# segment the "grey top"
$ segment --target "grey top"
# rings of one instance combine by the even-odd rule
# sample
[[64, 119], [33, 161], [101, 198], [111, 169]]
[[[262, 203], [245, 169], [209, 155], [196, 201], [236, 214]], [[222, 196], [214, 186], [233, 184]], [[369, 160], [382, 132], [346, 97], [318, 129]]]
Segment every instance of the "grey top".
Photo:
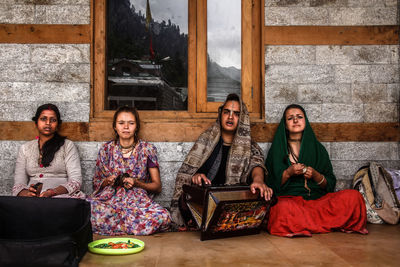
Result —
[[39, 160], [39, 153], [38, 140], [33, 140], [26, 143], [20, 147], [16, 163], [13, 191], [13, 195], [16, 196], [21, 190], [29, 188], [29, 185], [39, 182], [43, 182], [42, 192], [50, 188], [54, 188], [61, 185], [67, 189], [68, 194], [60, 195], [56, 197], [76, 197], [83, 198], [85, 195], [80, 190], [82, 180], [80, 160], [78, 152], [73, 142], [65, 138], [65, 142], [55, 154], [53, 160], [48, 167], [41, 167], [38, 162]]

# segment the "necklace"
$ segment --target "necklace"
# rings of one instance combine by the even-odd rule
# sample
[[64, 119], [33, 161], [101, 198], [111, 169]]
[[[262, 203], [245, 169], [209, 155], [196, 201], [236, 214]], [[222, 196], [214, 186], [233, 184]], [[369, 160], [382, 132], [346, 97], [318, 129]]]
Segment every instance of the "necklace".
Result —
[[289, 138], [288, 141], [291, 142], [301, 142], [301, 139], [293, 139]]
[[120, 143], [121, 147], [121, 152], [124, 158], [129, 158], [132, 154], [136, 146], [136, 142], [134, 142], [131, 146], [125, 147], [123, 147]]

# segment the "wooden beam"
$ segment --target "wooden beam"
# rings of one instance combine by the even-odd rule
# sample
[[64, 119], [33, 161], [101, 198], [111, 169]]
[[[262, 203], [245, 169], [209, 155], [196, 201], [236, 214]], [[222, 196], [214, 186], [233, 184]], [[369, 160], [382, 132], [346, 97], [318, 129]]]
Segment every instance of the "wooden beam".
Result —
[[46, 43], [69, 44], [76, 44], [91, 43], [91, 25], [58, 25], [36, 24], [0, 24], [0, 43], [8, 43], [31, 44], [37, 43], [38, 44]]
[[[36, 128], [34, 122], [0, 121], [0, 140], [31, 140], [35, 138], [38, 133]], [[88, 123], [82, 122], [65, 122], [61, 125], [60, 134], [68, 137], [68, 139], [75, 141], [89, 141], [88, 128], [89, 130]]]
[[264, 26], [264, 44], [267, 45], [395, 45], [399, 43], [399, 26], [393, 25], [387, 26]]
[[[400, 123], [313, 123], [312, 127], [318, 139], [323, 142], [348, 142], [352, 141], [359, 142], [400, 142]], [[140, 136], [147, 141], [156, 142], [192, 142], [196, 140], [200, 134], [204, 131], [212, 124], [214, 120], [204, 120], [202, 121], [172, 122], [148, 121], [142, 121]], [[70, 139], [76, 141], [97, 141], [101, 142], [109, 140], [113, 138], [113, 130], [111, 125], [111, 121], [97, 121], [92, 123], [78, 122], [66, 122], [62, 124], [61, 134], [65, 135]], [[37, 135], [37, 131], [33, 122], [10, 122], [4, 121], [0, 123], [0, 140], [31, 140]], [[253, 139], [258, 142], [272, 142], [277, 127], [277, 123], [253, 123], [251, 127]]]

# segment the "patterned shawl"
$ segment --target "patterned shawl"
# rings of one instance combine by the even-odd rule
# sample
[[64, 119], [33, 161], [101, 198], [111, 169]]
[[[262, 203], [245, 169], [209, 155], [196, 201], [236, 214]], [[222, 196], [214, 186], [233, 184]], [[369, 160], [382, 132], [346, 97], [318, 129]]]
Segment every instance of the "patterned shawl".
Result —
[[[256, 142], [252, 141], [250, 130], [250, 118], [246, 107], [244, 103], [240, 100], [240, 113], [238, 125], [233, 142], [229, 152], [226, 167], [226, 185], [243, 184], [247, 183], [253, 168], [259, 166], [263, 168], [266, 173], [266, 169], [263, 163], [264, 158], [262, 150]], [[209, 157], [220, 140], [221, 134], [221, 127], [220, 120], [224, 104], [218, 110], [218, 117], [215, 123], [203, 133], [199, 137], [186, 157], [177, 175], [174, 192], [171, 204], [171, 210], [172, 220], [179, 225], [183, 225], [184, 222], [179, 210], [178, 201], [182, 193], [182, 186], [185, 184], [191, 184], [191, 178], [206, 161]]]
[[334, 174], [329, 156], [325, 148], [317, 139], [312, 129], [305, 112], [304, 112], [306, 124], [302, 137], [298, 162], [312, 167], [326, 177], [327, 184], [325, 189], [321, 188], [313, 179], [309, 179], [307, 182], [310, 192], [304, 187], [304, 177], [303, 175], [290, 178], [285, 184], [281, 185], [282, 174], [290, 165], [288, 154], [288, 149], [286, 133], [285, 120], [284, 114], [281, 120], [276, 132], [270, 149], [269, 150], [265, 164], [268, 171], [267, 185], [273, 189], [278, 196], [286, 195], [301, 196], [305, 199], [316, 199], [324, 195], [329, 192], [333, 192], [336, 183], [336, 179]]

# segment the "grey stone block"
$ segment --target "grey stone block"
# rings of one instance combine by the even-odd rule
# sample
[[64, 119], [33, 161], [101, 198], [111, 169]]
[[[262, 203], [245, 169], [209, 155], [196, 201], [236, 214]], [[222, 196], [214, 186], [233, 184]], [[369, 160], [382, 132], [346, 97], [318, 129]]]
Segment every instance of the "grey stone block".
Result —
[[265, 0], [265, 6], [268, 7], [293, 7], [291, 8], [300, 7], [309, 6], [309, 1], [299, 0]]
[[43, 24], [90, 24], [90, 6], [84, 5], [36, 5], [36, 14], [35, 19], [36, 23]]
[[361, 83], [355, 83], [351, 85], [352, 91], [353, 104], [354, 103], [370, 103], [383, 102], [387, 102], [388, 98], [388, 92], [386, 84], [381, 84]]
[[329, 14], [327, 8], [296, 7], [296, 8], [289, 7], [269, 7], [265, 9], [265, 25], [328, 25], [329, 21]]
[[392, 55], [391, 50], [389, 46], [384, 46], [373, 45], [369, 46], [316, 46], [316, 59], [317, 64], [333, 64], [346, 65], [369, 64], [373, 63], [378, 64], [386, 64], [390, 63]]
[[192, 147], [194, 143], [190, 142], [154, 142], [156, 143], [152, 143], [156, 146], [157, 150], [158, 160], [161, 162], [183, 162], [183, 161], [188, 153]]
[[15, 165], [15, 161], [17, 157], [20, 146], [24, 143], [26, 142], [24, 141], [0, 141], [0, 160], [14, 161], [13, 165]]
[[319, 64], [351, 64], [354, 50], [353, 51], [353, 47], [349, 46], [338, 46], [331, 45], [327, 46], [316, 46], [316, 63]]
[[169, 207], [170, 206], [170, 202], [172, 198], [175, 186], [175, 182], [177, 173], [181, 165], [181, 162], [161, 162], [160, 165], [160, 173], [162, 184], [162, 190], [160, 194], [156, 195], [154, 199], [163, 206], [165, 207]]
[[[48, 102], [49, 101], [37, 102], [14, 102], [11, 101], [7, 102], [0, 102], [0, 120], [7, 121], [31, 121], [32, 116], [35, 114], [37, 107]], [[60, 110], [61, 118], [65, 121], [80, 121], [87, 122], [89, 121], [90, 103], [76, 103], [60, 102], [52, 101], [53, 104], [57, 105]]]
[[390, 63], [393, 64], [399, 64], [400, 62], [399, 51], [399, 47], [397, 46], [390, 46], [391, 58], [391, 59]]
[[0, 101], [16, 101], [14, 102], [23, 101], [27, 102], [42, 101], [46, 101], [50, 102], [67, 100], [73, 102], [90, 102], [90, 87], [89, 83], [56, 83], [52, 82], [48, 83], [14, 82], [0, 82], [0, 90], [2, 93], [0, 96]]
[[331, 83], [329, 84], [302, 84], [298, 86], [298, 101], [302, 103], [347, 103], [347, 104], [351, 102], [351, 84], [337, 84]]
[[0, 44], [0, 62], [7, 64], [7, 62], [22, 63], [29, 63], [30, 61], [30, 49], [29, 45], [23, 44]]
[[102, 144], [102, 142], [77, 142], [75, 141], [74, 143], [76, 146], [79, 152], [80, 156], [80, 158], [85, 160], [96, 161], [99, 150]]
[[334, 78], [334, 74], [332, 66], [326, 65], [325, 66], [321, 65], [267, 65], [265, 76], [265, 81], [268, 83], [328, 83], [332, 82]]
[[399, 83], [399, 65], [397, 64], [389, 64], [385, 65], [370, 65], [371, 78], [372, 82], [377, 83]]
[[355, 46], [352, 61], [353, 64], [386, 64], [390, 63], [392, 55], [391, 52], [391, 46], [375, 45], [372, 45], [368, 46]]
[[393, 142], [335, 142], [331, 144], [331, 160], [360, 161], [371, 161], [394, 160], [399, 160], [398, 150], [399, 148], [399, 143]]
[[394, 25], [397, 23], [396, 16], [396, 9], [389, 7], [383, 7], [377, 8], [373, 7], [359, 8], [345, 8], [333, 8], [329, 9], [329, 24], [332, 25]]
[[2, 0], [2, 3], [9, 4], [20, 4], [29, 5], [33, 4], [38, 5], [83, 5], [88, 5], [90, 4], [90, 0]]
[[95, 167], [96, 161], [92, 160], [88, 160], [84, 158], [81, 158], [81, 162], [82, 178], [83, 181], [88, 181], [92, 184], [95, 172]]
[[361, 82], [359, 83], [366, 82], [370, 82], [370, 73], [369, 66], [367, 65], [339, 65], [335, 66], [335, 82], [338, 83], [348, 83]]
[[400, 84], [398, 83], [394, 83], [396, 84], [387, 84], [388, 96], [388, 102], [396, 103], [400, 103]]
[[335, 191], [338, 191], [346, 189], [352, 189], [352, 183], [351, 179], [348, 179], [348, 177], [340, 177], [343, 179], [337, 179], [336, 184]]
[[7, 64], [0, 69], [0, 81], [7, 82], [70, 82], [75, 83], [84, 82], [90, 82], [90, 64], [41, 64], [37, 63], [33, 64], [17, 64], [11, 63]]
[[385, 2], [389, 2], [391, 1], [379, 0], [348, 0], [348, 6], [351, 7], [382, 7], [387, 6]]
[[34, 5], [22, 5], [14, 4], [0, 3], [0, 23], [5, 24], [30, 24], [34, 23], [34, 18], [35, 10]]
[[271, 146], [271, 143], [258, 143], [258, 144], [261, 148], [263, 152], [264, 156], [264, 160], [265, 160], [268, 154], [269, 150]]
[[322, 104], [322, 109], [321, 120], [318, 122], [363, 122], [363, 106], [360, 104]]
[[267, 83], [266, 81], [265, 90], [265, 100], [266, 104], [271, 103], [284, 103], [288, 104], [292, 103], [297, 102], [298, 97], [298, 91], [297, 93], [298, 88], [297, 84], [282, 83]]
[[310, 0], [310, 6], [313, 7], [340, 7], [347, 6], [348, 2], [348, 0], [334, 0], [336, 1], [328, 0]]
[[398, 122], [399, 120], [399, 104], [397, 103], [367, 103], [369, 104], [364, 104], [365, 122]]
[[50, 63], [59, 63], [57, 64], [66, 63], [90, 63], [90, 45], [86, 44], [73, 44], [63, 45], [48, 44], [44, 45], [31, 45], [32, 62], [37, 63], [45, 62]]
[[265, 63], [269, 65], [276, 64], [315, 64], [315, 46], [267, 46], [265, 50]]
[[[289, 105], [287, 104], [276, 104], [272, 103], [267, 105], [266, 104], [265, 112], [266, 122], [269, 123], [279, 123], [283, 115], [284, 109]], [[302, 105], [306, 112], [309, 120], [311, 122], [321, 122], [321, 105], [319, 104], [308, 104], [298, 103]]]
[[269, 103], [271, 104], [267, 104], [265, 108], [265, 114], [266, 122], [269, 123], [276, 123], [280, 122], [284, 110], [288, 104], [281, 104]]

